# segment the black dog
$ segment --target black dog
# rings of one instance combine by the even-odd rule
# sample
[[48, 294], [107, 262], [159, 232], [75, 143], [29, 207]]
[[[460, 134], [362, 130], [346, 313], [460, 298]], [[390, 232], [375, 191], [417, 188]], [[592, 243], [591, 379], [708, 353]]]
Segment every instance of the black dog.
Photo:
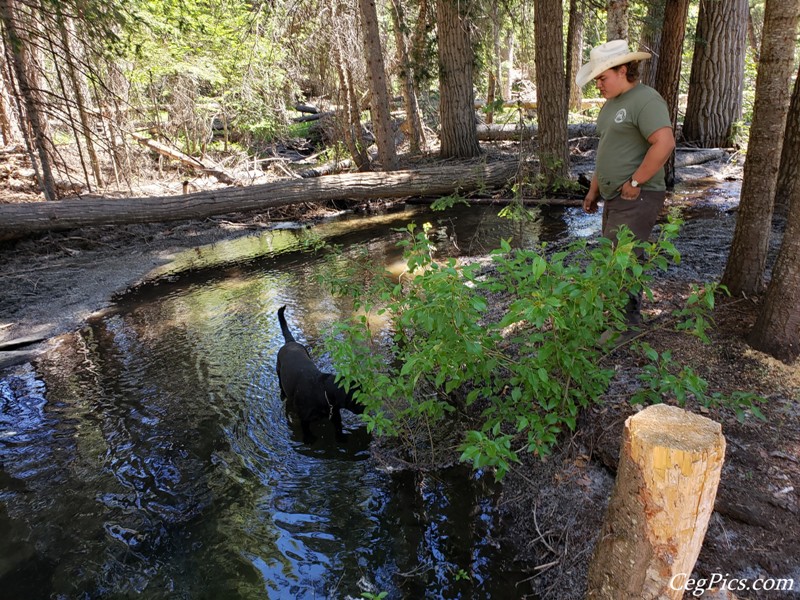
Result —
[[310, 423], [325, 418], [329, 419], [334, 424], [337, 441], [344, 440], [340, 410], [344, 408], [356, 414], [363, 414], [364, 406], [353, 399], [354, 388], [347, 392], [336, 383], [334, 374], [321, 372], [313, 362], [305, 346], [296, 341], [289, 329], [284, 314], [286, 305], [278, 309], [278, 318], [285, 342], [278, 352], [277, 361], [277, 371], [282, 397], [287, 399], [287, 407], [291, 406], [300, 418], [305, 443], [312, 443], [315, 439], [310, 430]]

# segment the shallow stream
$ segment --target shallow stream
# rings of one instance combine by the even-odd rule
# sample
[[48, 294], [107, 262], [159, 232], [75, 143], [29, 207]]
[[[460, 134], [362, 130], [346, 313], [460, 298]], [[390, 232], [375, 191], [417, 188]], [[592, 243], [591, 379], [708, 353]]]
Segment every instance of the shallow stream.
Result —
[[389, 598], [514, 598], [527, 593], [526, 574], [492, 541], [499, 526], [493, 512], [493, 480], [458, 468], [435, 474], [386, 473], [369, 458], [369, 436], [355, 417], [344, 415], [349, 437], [342, 445], [324, 425], [314, 446], [303, 445], [299, 426], [283, 411], [274, 365], [281, 338], [275, 312], [283, 304], [296, 338], [318, 350], [314, 355], [320, 367], [331, 368], [319, 349], [322, 330], [346, 314], [346, 304], [324, 293], [317, 279], [326, 264], [308, 242], [320, 239], [350, 248], [367, 243], [373, 260], [390, 264], [399, 259], [397, 228], [430, 220], [443, 255], [483, 255], [504, 237], [521, 246], [597, 233], [599, 218], [574, 209], [543, 209], [534, 221], [523, 225], [497, 218], [497, 208], [456, 208], [437, 214], [420, 207], [374, 217], [345, 217], [308, 228], [283, 228], [185, 253], [153, 283], [117, 300], [113, 309], [70, 336], [34, 366], [27, 365], [0, 374], [0, 595], [7, 598], [359, 598], [363, 592], [389, 592]]

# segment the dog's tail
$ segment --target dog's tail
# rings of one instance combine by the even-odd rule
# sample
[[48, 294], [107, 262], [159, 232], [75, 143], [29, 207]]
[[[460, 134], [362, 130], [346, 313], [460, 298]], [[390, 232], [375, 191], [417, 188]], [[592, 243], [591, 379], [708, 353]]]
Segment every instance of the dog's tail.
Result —
[[284, 314], [286, 307], [285, 305], [278, 309], [278, 317], [281, 329], [286, 343], [294, 342], [296, 341], [290, 331], [286, 320]]

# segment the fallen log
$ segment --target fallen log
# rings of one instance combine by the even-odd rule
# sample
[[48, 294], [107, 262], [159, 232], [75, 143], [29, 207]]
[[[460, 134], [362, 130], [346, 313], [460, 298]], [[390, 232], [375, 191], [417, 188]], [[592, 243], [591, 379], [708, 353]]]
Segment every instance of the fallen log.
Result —
[[321, 113], [316, 113], [293, 118], [292, 121], [298, 123], [308, 122], [315, 121], [335, 115], [335, 112], [323, 112]]
[[4, 204], [0, 205], [0, 239], [14, 239], [36, 232], [70, 229], [87, 226], [177, 221], [240, 212], [262, 211], [271, 208], [300, 203], [336, 200], [385, 198], [424, 195], [446, 195], [456, 191], [466, 192], [481, 188], [500, 188], [517, 174], [518, 165], [516, 161], [479, 162], [446, 162], [436, 166], [412, 170], [342, 174], [310, 179], [295, 179], [244, 187], [233, 187], [175, 196], [114, 199], [110, 198], [82, 198], [62, 201]]
[[[527, 140], [537, 136], [538, 130], [537, 125], [530, 125], [521, 127], [517, 124], [480, 124], [477, 129], [478, 139], [481, 141], [512, 141]], [[596, 127], [594, 123], [587, 123], [583, 124], [572, 124], [568, 125], [568, 138], [587, 137], [596, 135]]]
[[676, 151], [675, 168], [702, 164], [708, 162], [725, 158], [728, 154], [726, 150], [721, 148], [704, 148], [702, 149], [694, 149], [688, 150], [679, 149]]
[[294, 104], [294, 108], [296, 111], [311, 114], [316, 114], [321, 111], [315, 106], [301, 103]]
[[200, 160], [185, 154], [176, 149], [172, 148], [152, 139], [133, 132], [132, 137], [140, 144], [147, 147], [161, 155], [178, 161], [191, 168], [214, 176], [220, 181], [229, 185], [233, 185], [237, 183], [235, 178], [216, 166], [211, 166], [207, 165]]

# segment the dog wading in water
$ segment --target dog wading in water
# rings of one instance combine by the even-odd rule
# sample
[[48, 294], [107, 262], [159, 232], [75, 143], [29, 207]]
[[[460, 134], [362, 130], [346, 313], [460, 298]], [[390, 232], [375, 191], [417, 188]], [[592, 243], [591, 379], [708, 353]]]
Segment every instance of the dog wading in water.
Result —
[[293, 410], [300, 418], [304, 443], [310, 444], [316, 439], [309, 428], [312, 422], [328, 418], [333, 424], [338, 442], [344, 440], [340, 410], [344, 408], [356, 414], [362, 414], [365, 407], [353, 398], [354, 388], [347, 391], [335, 381], [335, 375], [320, 371], [313, 362], [306, 347], [295, 340], [289, 328], [284, 315], [286, 306], [282, 306], [278, 311], [278, 318], [285, 342], [278, 352], [276, 369], [281, 390], [281, 397], [287, 401], [287, 407]]

